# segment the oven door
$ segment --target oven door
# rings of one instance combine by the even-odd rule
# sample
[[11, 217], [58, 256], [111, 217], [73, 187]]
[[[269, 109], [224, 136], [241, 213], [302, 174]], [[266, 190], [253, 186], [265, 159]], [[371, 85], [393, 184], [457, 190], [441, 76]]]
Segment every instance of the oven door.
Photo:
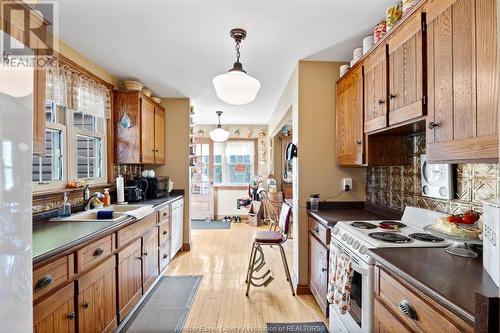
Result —
[[337, 332], [365, 333], [373, 331], [373, 324], [374, 272], [374, 267], [366, 263], [349, 251], [336, 244], [338, 248], [348, 254], [352, 261], [351, 267], [354, 271], [352, 285], [350, 302], [350, 311], [345, 314], [340, 314], [337, 307], [330, 304], [330, 332]]

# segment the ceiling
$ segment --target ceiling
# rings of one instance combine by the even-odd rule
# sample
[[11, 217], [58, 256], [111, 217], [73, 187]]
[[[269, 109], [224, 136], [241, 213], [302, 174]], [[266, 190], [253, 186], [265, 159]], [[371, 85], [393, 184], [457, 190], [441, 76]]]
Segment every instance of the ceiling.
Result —
[[[350, 60], [354, 48], [361, 45], [361, 40], [384, 15], [385, 8], [395, 0], [321, 0], [317, 1], [269, 0], [232, 0], [228, 1], [208, 0], [60, 0], [59, 5], [59, 35], [65, 42], [120, 79], [139, 79], [158, 96], [165, 97], [189, 97], [196, 113], [195, 121], [199, 124], [213, 124], [217, 122], [216, 110], [224, 111], [221, 120], [223, 124], [267, 124], [281, 94], [298, 60]], [[217, 98], [212, 83], [213, 77], [228, 70], [235, 60], [234, 42], [229, 36], [229, 29], [240, 26], [249, 32], [241, 47], [241, 62], [248, 73], [260, 80], [262, 87], [255, 101], [243, 106], [233, 106], [226, 104]]]

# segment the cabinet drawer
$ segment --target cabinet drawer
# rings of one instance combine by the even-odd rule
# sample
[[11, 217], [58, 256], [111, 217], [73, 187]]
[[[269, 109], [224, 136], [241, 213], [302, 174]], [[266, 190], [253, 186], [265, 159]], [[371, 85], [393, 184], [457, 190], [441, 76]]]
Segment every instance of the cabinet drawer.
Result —
[[100, 239], [92, 243], [77, 251], [77, 268], [78, 274], [90, 268], [103, 261], [111, 255], [113, 251], [114, 238], [114, 234]]
[[171, 224], [170, 222], [166, 222], [159, 225], [159, 245], [161, 246], [167, 242], [171, 237], [171, 230], [170, 228]]
[[159, 256], [160, 273], [163, 271], [170, 261], [170, 240], [167, 240], [165, 244], [163, 244], [160, 248], [160, 258]]
[[34, 270], [33, 275], [33, 300], [35, 301], [52, 290], [65, 284], [72, 279], [74, 272], [74, 262], [73, 253], [57, 260], [42, 266]]
[[117, 244], [119, 248], [125, 245], [134, 239], [139, 237], [144, 234], [155, 226], [157, 222], [157, 217], [154, 213], [122, 229], [117, 232]]
[[324, 225], [310, 217], [309, 218], [309, 228], [310, 232], [318, 238], [323, 244], [324, 245], [329, 245], [330, 241], [330, 229], [324, 226]]
[[[474, 332], [473, 328], [461, 319], [450, 312], [426, 296], [421, 294], [415, 289], [405, 285], [383, 269], [378, 268], [375, 273], [378, 274], [378, 284], [375, 288], [378, 294], [378, 299], [383, 302], [390, 311], [403, 323], [404, 323], [413, 330], [419, 332], [449, 333], [450, 332]], [[414, 320], [408, 315], [404, 315], [404, 308], [410, 309], [410, 312], [414, 312]]]
[[165, 222], [170, 221], [171, 213], [170, 205], [166, 205], [166, 206], [158, 210], [158, 223], [161, 223]]

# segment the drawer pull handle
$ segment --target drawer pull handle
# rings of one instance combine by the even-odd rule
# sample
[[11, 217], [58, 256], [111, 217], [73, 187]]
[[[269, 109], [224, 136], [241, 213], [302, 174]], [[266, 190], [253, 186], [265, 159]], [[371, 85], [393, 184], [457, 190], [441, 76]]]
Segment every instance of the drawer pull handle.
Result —
[[321, 268], [322, 272], [326, 272], [327, 270], [327, 268], [322, 268], [322, 270]]
[[319, 233], [319, 227], [315, 227], [314, 230], [316, 233]]
[[84, 302], [83, 304], [82, 302], [82, 306], [85, 310], [86, 309], [89, 307], [89, 303], [88, 302]]
[[163, 215], [164, 217], [168, 215], [168, 213], [167, 212], [163, 212]]
[[146, 256], [149, 254], [146, 252], [145, 251], [143, 255]]
[[164, 230], [163, 232], [163, 236], [164, 235], [168, 234], [168, 231]]
[[428, 123], [428, 128], [432, 130], [433, 129], [439, 126], [439, 123], [437, 123], [432, 121]]
[[35, 292], [37, 291], [47, 287], [48, 286], [54, 281], [54, 278], [52, 276], [48, 275], [46, 275], [36, 282], [34, 290]]
[[407, 300], [402, 300], [399, 305], [399, 309], [402, 314], [407, 317], [413, 320], [417, 320], [417, 316], [416, 312], [411, 305]]
[[76, 315], [74, 312], [69, 312], [71, 313], [68, 313], [66, 317], [68, 320], [72, 320], [75, 319]]
[[96, 257], [101, 256], [104, 252], [104, 250], [100, 248], [98, 248], [93, 252], [93, 256]]
[[163, 259], [165, 259], [169, 257], [167, 256], [169, 255], [165, 254], [163, 255]]

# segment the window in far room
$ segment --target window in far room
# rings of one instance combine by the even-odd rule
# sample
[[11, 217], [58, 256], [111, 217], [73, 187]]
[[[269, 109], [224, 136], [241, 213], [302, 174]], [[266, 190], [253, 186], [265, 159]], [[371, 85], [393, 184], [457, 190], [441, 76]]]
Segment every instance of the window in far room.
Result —
[[254, 160], [255, 154], [254, 141], [227, 141], [223, 143], [214, 143], [214, 183], [221, 185], [247, 185], [252, 181], [255, 170]]

